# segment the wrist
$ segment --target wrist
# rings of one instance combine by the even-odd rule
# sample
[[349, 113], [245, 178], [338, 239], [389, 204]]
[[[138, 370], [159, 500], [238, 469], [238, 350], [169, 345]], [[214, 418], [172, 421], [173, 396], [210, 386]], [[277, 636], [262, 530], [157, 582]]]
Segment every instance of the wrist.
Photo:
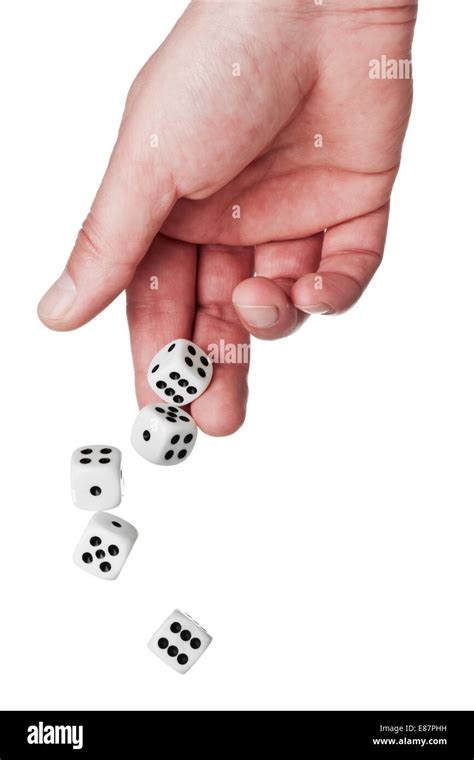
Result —
[[324, 13], [355, 12], [371, 11], [375, 13], [387, 11], [411, 13], [415, 16], [419, 0], [191, 0], [191, 6], [207, 6], [207, 8], [221, 11], [225, 10], [243, 12], [261, 11], [267, 13], [285, 13], [289, 15], [307, 15], [316, 11], [320, 11]]

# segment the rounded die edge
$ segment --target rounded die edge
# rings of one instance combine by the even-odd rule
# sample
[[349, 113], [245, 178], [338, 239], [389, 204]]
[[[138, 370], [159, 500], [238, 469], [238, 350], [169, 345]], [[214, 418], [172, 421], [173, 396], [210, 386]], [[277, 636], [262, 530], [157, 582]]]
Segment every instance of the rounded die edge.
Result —
[[[178, 405], [162, 403], [153, 403], [143, 406], [138, 413], [132, 426], [130, 437], [131, 444], [135, 451], [146, 461], [158, 466], [173, 466], [184, 463], [189, 457], [195, 446], [199, 429], [192, 415], [179, 409], [179, 413], [173, 413], [174, 418], [191, 427], [185, 435], [193, 434], [193, 440], [184, 445], [188, 448], [186, 455], [181, 458], [177, 456], [165, 461], [164, 456], [157, 456], [154, 451], [152, 446], [149, 447], [149, 452], [146, 452], [146, 442], [148, 441], [143, 442], [143, 432], [149, 427], [151, 430], [156, 419], [161, 419], [166, 420], [168, 416], [166, 412], [173, 408], [177, 409]], [[157, 407], [164, 408], [165, 412], [161, 413], [157, 412]], [[146, 425], [147, 419], [146, 414], [150, 414], [148, 426]], [[179, 418], [186, 417], [186, 420]]]

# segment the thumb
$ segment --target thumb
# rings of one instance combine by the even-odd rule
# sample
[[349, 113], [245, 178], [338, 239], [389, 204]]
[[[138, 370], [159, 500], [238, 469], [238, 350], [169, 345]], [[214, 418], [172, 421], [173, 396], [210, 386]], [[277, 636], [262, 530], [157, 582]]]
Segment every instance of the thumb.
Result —
[[136, 140], [125, 119], [107, 169], [90, 211], [79, 233], [65, 269], [59, 278], [49, 289], [38, 304], [38, 315], [47, 326], [56, 330], [70, 330], [82, 325], [107, 306], [129, 283], [139, 262], [146, 253], [154, 237], [176, 200], [176, 190], [171, 176], [163, 166], [155, 166], [152, 179], [144, 169], [148, 164], [145, 154], [149, 147], [142, 137]]

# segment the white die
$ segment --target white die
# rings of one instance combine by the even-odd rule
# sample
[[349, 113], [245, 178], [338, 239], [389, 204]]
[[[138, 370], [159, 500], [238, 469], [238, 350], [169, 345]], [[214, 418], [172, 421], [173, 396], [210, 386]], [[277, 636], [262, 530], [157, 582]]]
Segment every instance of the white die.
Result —
[[98, 511], [113, 509], [121, 503], [122, 488], [121, 465], [121, 453], [119, 449], [108, 445], [89, 445], [77, 449], [73, 452], [71, 460], [71, 484], [72, 498], [75, 505], [82, 509]]
[[202, 655], [212, 641], [212, 637], [189, 616], [176, 609], [155, 632], [148, 645], [149, 649], [157, 656], [176, 671], [182, 673], [186, 673]]
[[139, 413], [132, 428], [131, 441], [134, 448], [142, 457], [155, 464], [164, 465], [175, 465], [187, 459], [195, 444], [197, 433], [197, 427], [193, 419], [190, 415], [179, 408], [164, 404], [150, 404], [142, 409]]
[[119, 575], [132, 548], [138, 536], [136, 528], [122, 518], [106, 514], [98, 511], [90, 520], [76, 548], [73, 558], [75, 563], [85, 571], [103, 579], [114, 580]]
[[154, 356], [149, 368], [147, 378], [152, 389], [162, 398], [178, 406], [190, 403], [204, 393], [211, 381], [213, 370], [212, 364], [205, 352], [197, 345], [185, 339], [178, 339], [166, 345]]

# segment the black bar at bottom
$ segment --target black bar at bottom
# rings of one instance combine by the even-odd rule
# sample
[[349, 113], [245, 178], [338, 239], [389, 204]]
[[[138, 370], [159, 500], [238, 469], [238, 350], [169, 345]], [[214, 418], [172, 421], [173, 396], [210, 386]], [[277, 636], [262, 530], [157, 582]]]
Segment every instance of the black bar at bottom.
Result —
[[65, 712], [38, 711], [24, 712], [0, 712], [0, 760], [20, 760], [25, 757], [92, 758], [111, 760], [115, 755], [145, 758], [167, 751], [185, 760], [197, 751], [226, 757], [229, 752], [246, 754], [261, 752], [267, 757], [272, 748], [290, 757], [333, 757], [359, 755], [363, 757], [379, 757], [446, 758], [474, 760], [474, 712], [249, 712], [245, 711], [199, 712], [143, 711], [105, 712], [71, 711]]

